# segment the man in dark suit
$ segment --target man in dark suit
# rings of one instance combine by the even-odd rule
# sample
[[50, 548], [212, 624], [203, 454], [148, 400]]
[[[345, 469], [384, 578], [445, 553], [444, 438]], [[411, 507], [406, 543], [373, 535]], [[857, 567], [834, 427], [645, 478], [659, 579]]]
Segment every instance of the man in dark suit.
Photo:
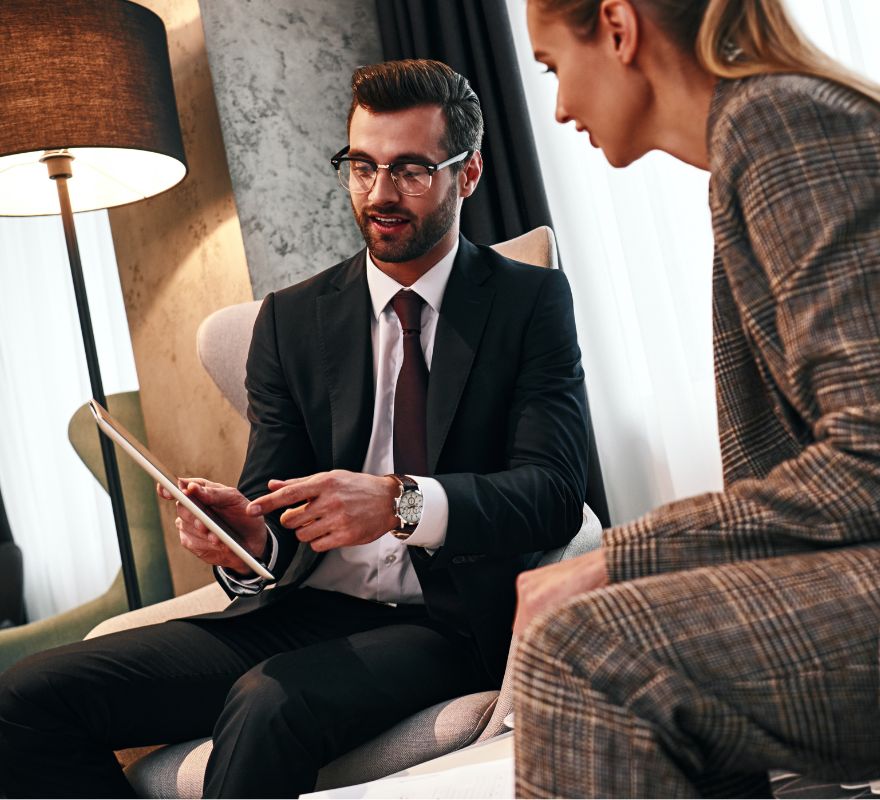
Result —
[[515, 578], [541, 551], [566, 543], [579, 529], [586, 488], [587, 420], [583, 378], [567, 281], [562, 273], [518, 264], [458, 236], [460, 205], [476, 189], [481, 173], [482, 120], [478, 100], [464, 78], [438, 62], [410, 61], [359, 68], [354, 74], [348, 145], [333, 160], [368, 248], [308, 280], [267, 297], [256, 322], [247, 367], [251, 435], [239, 489], [193, 478], [185, 489], [220, 512], [279, 581], [272, 587], [178, 506], [181, 543], [216, 568], [217, 577], [235, 600], [225, 612], [116, 634], [37, 655], [4, 675], [0, 697], [0, 760], [8, 794], [122, 796], [130, 792], [111, 750], [213, 734], [214, 747], [206, 775], [206, 796], [288, 796], [311, 789], [320, 766], [420, 709], [456, 695], [499, 685], [510, 640]]

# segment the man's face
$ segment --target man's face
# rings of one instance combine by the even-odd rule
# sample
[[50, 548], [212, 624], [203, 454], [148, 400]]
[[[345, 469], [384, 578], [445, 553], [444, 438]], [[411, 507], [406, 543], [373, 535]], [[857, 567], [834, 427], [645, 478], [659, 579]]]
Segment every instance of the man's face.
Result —
[[[414, 196], [403, 194], [397, 188], [387, 170], [379, 170], [374, 187], [367, 193], [351, 193], [351, 201], [356, 221], [373, 258], [381, 262], [398, 263], [416, 260], [445, 244], [447, 238], [457, 236], [460, 203], [458, 174], [448, 167], [434, 174], [430, 189], [422, 195]], [[420, 106], [406, 110], [374, 114], [361, 107], [355, 108], [349, 131], [350, 157], [361, 157], [382, 164], [406, 161], [438, 163], [451, 156], [441, 144], [446, 127], [445, 115], [439, 106]]]

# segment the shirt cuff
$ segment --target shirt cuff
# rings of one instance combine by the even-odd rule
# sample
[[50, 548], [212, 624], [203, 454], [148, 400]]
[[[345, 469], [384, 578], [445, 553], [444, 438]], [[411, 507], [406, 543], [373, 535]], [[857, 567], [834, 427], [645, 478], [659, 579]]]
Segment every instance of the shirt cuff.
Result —
[[436, 479], [410, 475], [418, 484], [423, 496], [423, 505], [421, 519], [414, 531], [404, 542], [409, 546], [421, 547], [431, 550], [439, 549], [445, 542], [448, 523], [449, 509], [448, 498], [443, 487]]
[[[254, 595], [260, 593], [269, 582], [265, 579], [256, 575], [252, 578], [246, 578], [234, 575], [222, 567], [218, 567], [217, 572], [221, 580], [234, 594], [243, 595]], [[277, 539], [271, 529], [267, 527], [267, 533], [269, 538], [270, 554], [266, 566], [269, 572], [273, 572], [278, 553]]]

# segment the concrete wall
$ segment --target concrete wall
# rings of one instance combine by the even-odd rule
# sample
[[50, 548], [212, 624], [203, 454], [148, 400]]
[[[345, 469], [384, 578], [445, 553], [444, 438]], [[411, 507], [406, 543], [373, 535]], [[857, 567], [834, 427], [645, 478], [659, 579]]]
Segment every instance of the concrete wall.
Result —
[[350, 76], [355, 66], [382, 60], [374, 0], [200, 0], [210, 65], [255, 298], [303, 279], [362, 248], [362, 239], [352, 219], [348, 194], [338, 186], [328, 159], [347, 142], [345, 122], [350, 101]]

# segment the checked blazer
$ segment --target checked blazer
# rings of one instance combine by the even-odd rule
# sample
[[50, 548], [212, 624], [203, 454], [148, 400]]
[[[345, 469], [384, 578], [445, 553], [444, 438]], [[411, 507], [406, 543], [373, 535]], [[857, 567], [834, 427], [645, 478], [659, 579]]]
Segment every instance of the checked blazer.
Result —
[[838, 779], [880, 770], [880, 354], [880, 106], [854, 91], [827, 81], [800, 75], [766, 75], [734, 81], [719, 80], [709, 115], [710, 196], [715, 242], [713, 289], [714, 357], [725, 490], [675, 502], [603, 534], [611, 587], [572, 600], [556, 614], [535, 623], [521, 646], [517, 667], [517, 796], [758, 796], [767, 791], [766, 770], [777, 767]]

